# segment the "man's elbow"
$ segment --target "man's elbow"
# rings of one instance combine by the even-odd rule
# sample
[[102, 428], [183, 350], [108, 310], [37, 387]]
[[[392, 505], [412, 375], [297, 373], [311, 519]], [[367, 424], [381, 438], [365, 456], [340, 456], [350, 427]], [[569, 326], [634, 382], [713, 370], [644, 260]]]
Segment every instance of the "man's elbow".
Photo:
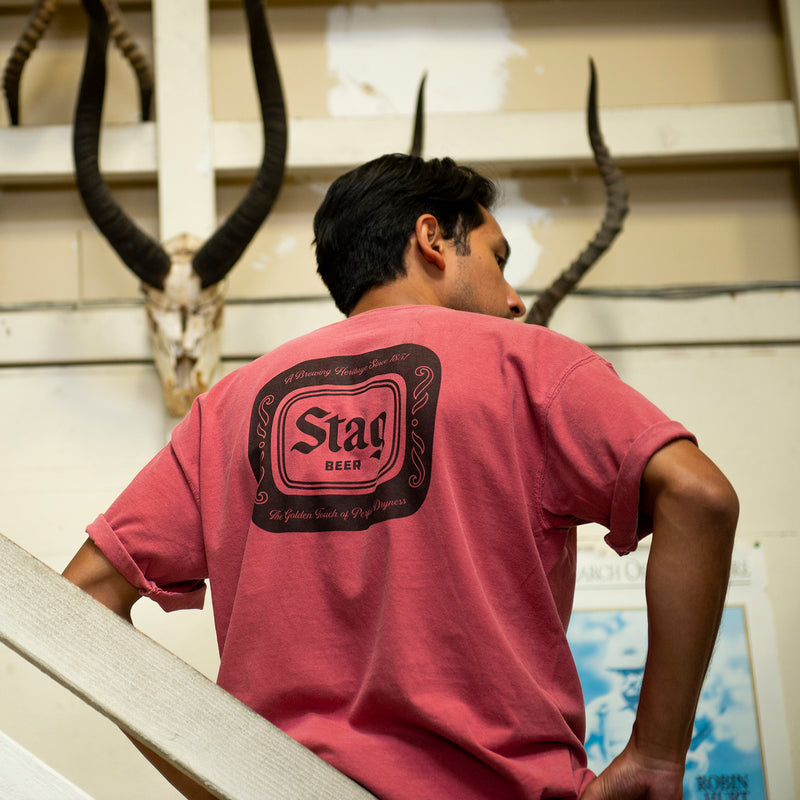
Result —
[[671, 520], [682, 528], [695, 530], [699, 527], [718, 532], [721, 536], [732, 539], [739, 517], [739, 499], [731, 483], [718, 467], [701, 451], [688, 440], [679, 440], [657, 452], [646, 467], [643, 479], [643, 495], [655, 519], [659, 517], [665, 521]]
[[673, 502], [677, 506], [683, 507], [693, 520], [696, 527], [713, 534], [721, 546], [728, 549], [732, 547], [740, 510], [739, 500], [735, 490], [725, 475], [712, 463], [708, 461], [703, 467], [683, 481], [679, 482]]
[[720, 472], [716, 480], [704, 482], [699, 491], [695, 501], [700, 507], [705, 518], [707, 527], [715, 532], [717, 536], [724, 540], [732, 547], [739, 516], [740, 506], [737, 494], [733, 487], [724, 475]]

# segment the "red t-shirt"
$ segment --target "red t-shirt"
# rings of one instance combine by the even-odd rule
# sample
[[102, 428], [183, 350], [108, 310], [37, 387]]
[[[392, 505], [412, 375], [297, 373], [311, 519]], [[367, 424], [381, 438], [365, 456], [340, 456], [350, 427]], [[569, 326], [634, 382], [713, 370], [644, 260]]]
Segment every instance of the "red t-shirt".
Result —
[[411, 306], [368, 311], [286, 344], [223, 379], [197, 401], [168, 444], [88, 531], [122, 575], [168, 610], [202, 605], [206, 578], [210, 580], [221, 659], [219, 685], [384, 800], [578, 797], [591, 779], [583, 749], [584, 713], [580, 684], [565, 634], [575, 585], [576, 524], [593, 521], [609, 527], [608, 544], [624, 555], [650, 530], [638, 513], [640, 477], [649, 457], [668, 442], [691, 435], [618, 378], [609, 364], [583, 346], [544, 328], [435, 307]]

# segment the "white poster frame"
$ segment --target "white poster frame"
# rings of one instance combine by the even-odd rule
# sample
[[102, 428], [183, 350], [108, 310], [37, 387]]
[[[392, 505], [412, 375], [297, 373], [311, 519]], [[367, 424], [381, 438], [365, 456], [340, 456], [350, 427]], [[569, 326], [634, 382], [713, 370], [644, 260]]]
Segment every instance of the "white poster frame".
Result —
[[[749, 661], [765, 800], [782, 800], [795, 796], [782, 691], [772, 613], [766, 592], [767, 576], [764, 551], [756, 545], [740, 545], [735, 548], [725, 610], [743, 614], [746, 653]], [[636, 551], [621, 558], [600, 541], [579, 545], [577, 574], [572, 631], [582, 612], [608, 612], [608, 617], [625, 612], [645, 610], [645, 576], [650, 544], [645, 539]], [[698, 779], [696, 775], [687, 800], [760, 800], [760, 786], [755, 791], [732, 773], [712, 773]], [[637, 655], [636, 646], [629, 648], [628, 658], [642, 657], [647, 644], [643, 641]], [[646, 640], [646, 625], [634, 637]], [[580, 656], [576, 654], [576, 663], [581, 674]], [[587, 695], [587, 704], [591, 704], [592, 697]]]

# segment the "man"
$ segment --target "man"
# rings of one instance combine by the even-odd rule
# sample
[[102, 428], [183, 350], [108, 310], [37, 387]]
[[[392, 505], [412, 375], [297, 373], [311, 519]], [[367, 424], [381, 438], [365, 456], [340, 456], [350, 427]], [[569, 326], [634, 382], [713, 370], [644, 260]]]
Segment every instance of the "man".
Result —
[[[334, 181], [314, 220], [319, 272], [347, 319], [282, 346], [217, 383], [177, 428], [170, 442], [88, 530], [90, 537], [64, 573], [125, 618], [141, 593], [168, 609], [201, 605], [206, 577], [210, 579], [221, 658], [219, 684], [384, 800], [436, 798], [557, 798], [674, 800], [679, 797], [694, 711], [720, 620], [738, 509], [734, 490], [683, 429], [618, 379], [609, 365], [582, 345], [542, 328], [514, 323], [525, 307], [502, 273], [510, 248], [491, 213], [494, 185], [455, 162], [394, 155], [368, 163]], [[576, 525], [590, 520], [609, 527], [608, 543], [622, 555], [654, 531], [647, 577], [649, 651], [636, 722], [627, 748], [596, 780], [585, 764], [583, 697], [565, 636], [575, 584]], [[187, 797], [205, 796], [184, 784]]]
[[599, 771], [624, 749], [635, 721], [638, 701], [644, 671], [646, 654], [646, 638], [633, 637], [630, 632], [615, 633], [608, 641], [602, 668], [614, 683], [609, 691], [597, 697], [586, 705], [586, 725], [585, 746], [590, 768]]

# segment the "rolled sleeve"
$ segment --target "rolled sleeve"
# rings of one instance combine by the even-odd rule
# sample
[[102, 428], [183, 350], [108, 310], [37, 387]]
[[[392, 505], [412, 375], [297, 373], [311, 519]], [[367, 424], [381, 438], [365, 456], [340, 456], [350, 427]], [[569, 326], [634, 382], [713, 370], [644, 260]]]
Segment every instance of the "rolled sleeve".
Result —
[[197, 476], [199, 458], [195, 447], [176, 448], [175, 438], [177, 431], [197, 422], [184, 420], [169, 443], [144, 467], [105, 513], [98, 517], [87, 529], [88, 534], [119, 572], [144, 595], [154, 600], [167, 611], [184, 608], [201, 608], [204, 602], [205, 580], [208, 576]]
[[574, 365], [559, 383], [549, 405], [547, 415], [548, 429], [545, 464], [542, 476], [542, 513], [545, 527], [555, 528], [587, 523], [599, 523], [610, 531], [604, 540], [618, 553], [624, 554], [635, 550], [640, 539], [652, 531], [651, 522], [639, 509], [641, 476], [651, 456], [671, 441], [682, 438], [694, 439], [693, 435], [681, 424], [672, 420], [642, 395], [621, 380], [608, 362], [595, 355]]
[[610, 532], [603, 538], [618, 554], [624, 555], [635, 550], [640, 540], [652, 532], [652, 521], [640, 513], [639, 508], [641, 480], [644, 469], [652, 455], [663, 447], [676, 439], [685, 438], [695, 441], [694, 437], [680, 424], [669, 419], [652, 425], [636, 438], [622, 460], [613, 494], [610, 518]]
[[87, 529], [88, 535], [101, 550], [118, 572], [131, 584], [139, 589], [141, 595], [153, 600], [166, 611], [185, 609], [200, 609], [204, 605], [206, 589], [206, 581], [186, 581], [160, 586], [153, 581], [147, 578], [116, 535], [102, 513]]

